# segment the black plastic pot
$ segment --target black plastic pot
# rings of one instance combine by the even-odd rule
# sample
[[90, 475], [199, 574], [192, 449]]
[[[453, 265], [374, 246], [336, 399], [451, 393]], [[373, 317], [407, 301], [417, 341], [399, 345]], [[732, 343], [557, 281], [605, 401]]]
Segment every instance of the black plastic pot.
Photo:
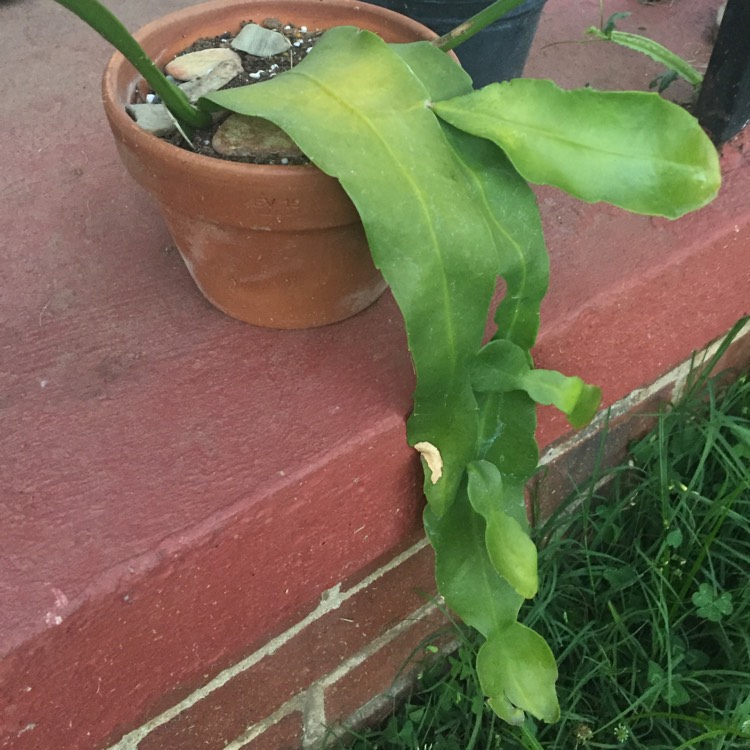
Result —
[[[527, 0], [499, 20], [484, 29], [454, 50], [464, 68], [472, 78], [477, 88], [493, 82], [519, 77], [522, 73], [544, 4], [547, 0]], [[401, 13], [421, 23], [442, 36], [489, 5], [491, 0], [369, 0], [369, 2]]]

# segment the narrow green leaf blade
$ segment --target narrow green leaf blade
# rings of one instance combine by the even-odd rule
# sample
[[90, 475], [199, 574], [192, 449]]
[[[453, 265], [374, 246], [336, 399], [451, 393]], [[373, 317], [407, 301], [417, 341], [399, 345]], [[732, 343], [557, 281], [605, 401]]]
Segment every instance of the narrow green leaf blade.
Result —
[[492, 84], [478, 91], [432, 105], [438, 115], [456, 127], [494, 142], [504, 150], [518, 171], [530, 182], [553, 185], [585, 201], [592, 202], [605, 201], [634, 212], [676, 218], [709, 202], [719, 192], [720, 174], [717, 152], [695, 119], [684, 110], [653, 93], [637, 92], [603, 92], [587, 89], [564, 91], [548, 80], [517, 79], [503, 84]]
[[504, 510], [504, 494], [502, 478], [499, 471], [494, 465], [482, 460], [468, 465], [468, 495], [473, 509], [484, 518], [486, 523], [485, 544], [492, 563], [498, 573], [506, 579], [517, 593], [527, 599], [533, 598], [538, 591], [537, 550], [528, 533], [528, 524], [521, 524]]
[[525, 711], [546, 723], [554, 723], [559, 719], [560, 711], [555, 691], [555, 684], [558, 674], [554, 656], [543, 638], [532, 630], [516, 622], [503, 630], [495, 632], [482, 646], [477, 657], [477, 671], [482, 688], [489, 697], [489, 704], [500, 717], [512, 724], [522, 724]]

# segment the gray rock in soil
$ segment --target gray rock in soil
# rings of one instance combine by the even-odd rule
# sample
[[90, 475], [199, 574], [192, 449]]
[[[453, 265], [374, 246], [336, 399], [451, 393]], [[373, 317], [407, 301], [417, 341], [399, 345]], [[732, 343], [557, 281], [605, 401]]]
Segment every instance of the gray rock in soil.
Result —
[[242, 63], [239, 55], [231, 49], [225, 48], [212, 48], [185, 54], [177, 57], [165, 66], [166, 73], [181, 81], [187, 81], [206, 76], [220, 64], [225, 63], [231, 64], [236, 71], [234, 75], [239, 74], [242, 70]]
[[[226, 59], [218, 63], [207, 75], [183, 83], [178, 86], [185, 94], [191, 103], [195, 104], [199, 98], [219, 89], [234, 78], [238, 74], [237, 65], [233, 59]], [[127, 105], [126, 110], [143, 129], [159, 137], [163, 137], [173, 134], [177, 128], [175, 121], [163, 103], [142, 103]], [[216, 113], [215, 117], [221, 116], [221, 113]], [[240, 62], [239, 69], [243, 69]]]
[[[184, 83], [179, 86], [183, 91], [191, 102], [195, 103], [200, 97], [217, 90], [221, 88], [235, 77], [239, 73], [233, 60], [227, 60], [218, 64], [206, 75]], [[240, 70], [243, 68], [240, 63]]]
[[126, 106], [126, 110], [135, 120], [138, 125], [143, 129], [159, 137], [163, 137], [168, 135], [175, 131], [174, 121], [163, 103], [139, 103]]
[[231, 42], [232, 47], [258, 57], [269, 57], [287, 51], [291, 46], [291, 42], [282, 34], [277, 31], [264, 28], [256, 24], [247, 24]]

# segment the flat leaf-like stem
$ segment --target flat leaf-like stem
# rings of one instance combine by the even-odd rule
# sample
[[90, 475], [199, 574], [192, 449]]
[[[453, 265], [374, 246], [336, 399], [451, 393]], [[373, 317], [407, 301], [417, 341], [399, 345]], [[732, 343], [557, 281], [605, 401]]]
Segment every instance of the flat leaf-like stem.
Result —
[[534, 598], [538, 589], [537, 562], [537, 551], [528, 534], [528, 525], [525, 520], [521, 523], [515, 518], [511, 507], [508, 513], [504, 507], [506, 499], [500, 470], [492, 463], [485, 461], [477, 461], [468, 466], [468, 494], [470, 502], [475, 512], [484, 518], [486, 526], [485, 535], [485, 544], [491, 561], [496, 570], [513, 588], [518, 594], [527, 599]]
[[681, 57], [656, 41], [642, 35], [616, 30], [609, 22], [603, 31], [595, 27], [590, 27], [586, 33], [599, 39], [609, 41], [643, 54], [677, 74], [695, 88], [699, 88], [703, 81], [703, 75]]
[[598, 410], [601, 400], [601, 391], [598, 387], [589, 385], [577, 376], [566, 376], [556, 371], [532, 368], [526, 352], [507, 339], [494, 339], [481, 349], [472, 368], [472, 386], [477, 393], [505, 393], [516, 390], [523, 390], [538, 404], [553, 405], [563, 412], [574, 427], [582, 427], [589, 423]]
[[[648, 213], [676, 215], [707, 202], [719, 186], [715, 151], [692, 119], [663, 107], [656, 95], [615, 96], [596, 92], [563, 92], [548, 81], [516, 82], [472, 92], [470, 79], [444, 54], [429, 42], [389, 46], [372, 34], [345, 27], [327, 31], [302, 64], [270, 81], [206, 96], [215, 106], [270, 120], [284, 129], [320, 169], [338, 178], [360, 213], [376, 265], [381, 269], [403, 314], [417, 379], [413, 410], [407, 426], [409, 442], [419, 450], [425, 467], [425, 530], [436, 553], [436, 582], [449, 607], [487, 639], [478, 656], [477, 671], [492, 708], [507, 721], [518, 724], [526, 711], [543, 721], [555, 721], [560, 712], [555, 694], [556, 662], [542, 638], [516, 621], [523, 601], [537, 591], [536, 551], [528, 533], [524, 488], [537, 467], [536, 402], [555, 404], [578, 426], [588, 421], [598, 408], [600, 392], [577, 378], [534, 368], [530, 352], [538, 332], [540, 303], [547, 289], [549, 264], [534, 196], [524, 178], [554, 184], [589, 201], [605, 200]], [[499, 275], [507, 288], [495, 317], [497, 331], [488, 344], [483, 342], [490, 302]]]
[[604, 201], [634, 212], [676, 218], [711, 201], [717, 193], [720, 183], [719, 156], [696, 120], [680, 107], [653, 94], [644, 92], [603, 92], [590, 89], [563, 90], [547, 80], [518, 79], [506, 83], [490, 85], [476, 92], [433, 105], [438, 115], [462, 130], [493, 141], [503, 149], [521, 175], [532, 183], [553, 185], [587, 202]]
[[448, 508], [472, 453], [477, 427], [477, 406], [467, 375], [467, 364], [480, 345], [497, 274], [497, 255], [490, 231], [472, 194], [465, 188], [463, 168], [428, 104], [429, 92], [412, 71], [415, 60], [429, 54], [432, 64], [445, 66], [451, 92], [472, 90], [468, 77], [443, 53], [428, 44], [410, 45], [399, 55], [375, 35], [345, 26], [326, 32], [303, 63], [271, 81], [209, 95], [212, 102], [241, 113], [262, 116], [283, 127], [321, 170], [338, 178], [356, 206], [364, 224], [374, 261], [390, 286], [407, 323], [407, 332], [418, 381], [409, 431], [410, 443], [429, 442], [440, 451], [444, 466], [440, 481], [425, 487], [433, 509], [439, 516]]
[[[345, 27], [327, 32], [302, 64], [271, 82], [213, 94], [208, 98], [215, 104], [249, 115], [264, 116], [284, 128], [323, 171], [338, 177], [360, 212], [375, 261], [390, 285], [403, 314], [417, 377], [414, 410], [408, 425], [409, 439], [425, 455], [427, 507], [424, 524], [437, 556], [436, 577], [440, 591], [459, 616], [487, 637], [515, 623], [524, 596], [536, 592], [536, 552], [529, 538], [523, 498], [523, 485], [537, 465], [532, 401], [502, 417], [515, 448], [501, 451], [517, 459], [503, 489], [503, 507], [495, 510], [498, 467], [478, 464], [470, 492], [479, 513], [470, 502], [465, 468], [474, 459], [480, 441], [488, 449], [497, 442], [482, 433], [499, 431], [497, 419], [490, 428], [480, 423], [480, 404], [471, 386], [470, 369], [481, 344], [497, 275], [503, 275], [510, 291], [501, 316], [506, 331], [523, 345], [532, 346], [538, 326], [538, 308], [547, 285], [547, 261], [534, 196], [499, 149], [438, 121], [428, 102], [471, 92], [470, 80], [451, 59], [428, 43], [388, 46], [372, 35]], [[518, 401], [508, 397], [503, 403], [513, 406]], [[478, 477], [492, 477], [486, 487]]]
[[521, 724], [525, 718], [521, 706], [547, 723], [553, 723], [559, 719], [560, 709], [553, 686], [558, 675], [554, 657], [545, 641], [535, 632], [517, 622], [496, 633], [483, 644], [477, 657], [477, 672], [483, 689], [490, 697], [489, 704], [500, 717], [512, 724]]

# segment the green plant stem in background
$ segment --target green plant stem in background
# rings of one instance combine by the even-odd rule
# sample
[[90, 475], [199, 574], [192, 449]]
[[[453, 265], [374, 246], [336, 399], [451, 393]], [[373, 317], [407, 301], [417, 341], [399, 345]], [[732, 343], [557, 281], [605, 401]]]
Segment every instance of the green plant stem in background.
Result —
[[511, 10], [522, 4], [526, 0], [497, 0], [489, 6], [462, 23], [453, 30], [433, 41], [433, 45], [444, 51], [449, 51], [466, 41], [490, 24], [496, 21]]
[[160, 98], [181, 126], [188, 128], [205, 128], [211, 125], [212, 120], [209, 114], [193, 106], [182, 91], [167, 79], [125, 27], [110, 11], [97, 0], [54, 0], [59, 4], [66, 8], [79, 17], [116, 49], [123, 54], [126, 58], [146, 80], [152, 89]]
[[703, 81], [703, 75], [677, 54], [655, 41], [642, 35], [619, 31], [614, 28], [615, 21], [629, 15], [628, 13], [618, 13], [613, 15], [601, 29], [593, 26], [587, 29], [587, 34], [601, 40], [610, 41], [627, 48], [643, 54], [672, 71], [689, 83], [695, 90], [699, 89]]

